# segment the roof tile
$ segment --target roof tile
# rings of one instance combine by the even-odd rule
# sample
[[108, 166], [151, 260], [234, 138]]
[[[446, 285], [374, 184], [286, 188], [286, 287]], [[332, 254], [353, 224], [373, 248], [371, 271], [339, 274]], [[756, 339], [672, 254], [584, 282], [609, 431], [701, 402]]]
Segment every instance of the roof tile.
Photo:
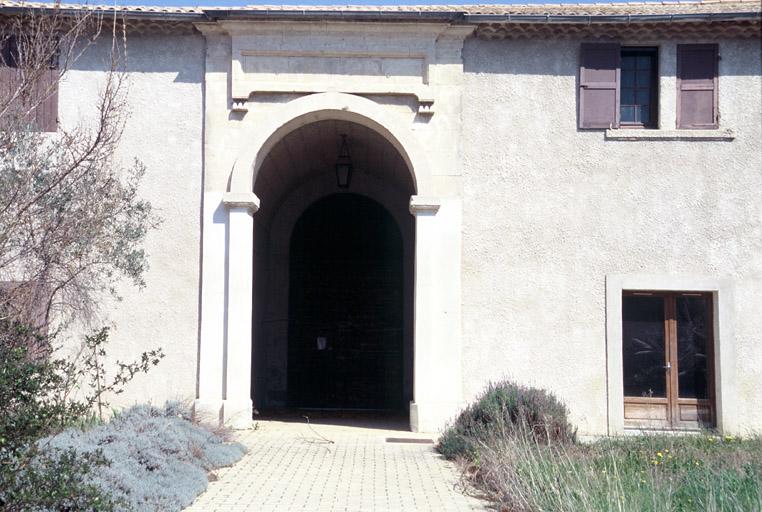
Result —
[[[639, 1], [615, 3], [569, 4], [552, 3], [544, 4], [519, 4], [497, 5], [470, 4], [452, 5], [283, 5], [248, 5], [237, 7], [174, 7], [143, 5], [125, 6], [77, 4], [60, 4], [61, 8], [111, 11], [130, 13], [202, 14], [206, 11], [227, 11], [231, 13], [252, 13], [272, 11], [289, 12], [342, 12], [348, 14], [355, 12], [395, 13], [399, 12], [485, 14], [504, 15], [512, 14], [537, 15], [583, 15], [587, 16], [625, 14], [667, 14], [700, 13], [756, 12], [762, 11], [762, 2], [758, 0], [665, 0], [661, 1]], [[0, 0], [0, 8], [12, 7], [50, 8], [52, 4], [39, 2], [25, 2], [10, 0]]]

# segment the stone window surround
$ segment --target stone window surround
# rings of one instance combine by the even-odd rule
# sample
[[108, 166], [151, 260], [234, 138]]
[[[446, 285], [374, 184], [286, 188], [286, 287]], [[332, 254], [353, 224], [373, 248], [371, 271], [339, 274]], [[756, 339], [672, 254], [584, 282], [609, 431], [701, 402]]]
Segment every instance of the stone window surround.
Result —
[[737, 400], [734, 358], [735, 349], [733, 283], [731, 279], [697, 275], [633, 274], [611, 274], [606, 276], [606, 352], [607, 370], [606, 385], [608, 408], [608, 435], [619, 435], [642, 431], [638, 429], [625, 428], [624, 421], [622, 342], [622, 292], [627, 290], [658, 291], [699, 291], [712, 293], [713, 299], [715, 364], [714, 368], [715, 384], [717, 429], [725, 434], [737, 432], [736, 420]]

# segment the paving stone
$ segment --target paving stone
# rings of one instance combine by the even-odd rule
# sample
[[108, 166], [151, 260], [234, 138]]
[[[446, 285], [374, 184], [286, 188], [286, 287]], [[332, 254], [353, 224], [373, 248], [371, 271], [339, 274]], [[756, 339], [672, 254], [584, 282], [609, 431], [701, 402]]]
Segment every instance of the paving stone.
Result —
[[[313, 425], [311, 429], [306, 424], [274, 421], [259, 421], [256, 429], [237, 433], [237, 439], [250, 450], [235, 466], [217, 470], [217, 480], [185, 511], [206, 512], [218, 510], [230, 512], [242, 511], [371, 512], [483, 511], [489, 509], [485, 503], [461, 492], [456, 468], [435, 452], [431, 444], [387, 443], [386, 438], [419, 438], [427, 436], [403, 431], [339, 425]], [[317, 436], [315, 432], [334, 442], [329, 443]]]

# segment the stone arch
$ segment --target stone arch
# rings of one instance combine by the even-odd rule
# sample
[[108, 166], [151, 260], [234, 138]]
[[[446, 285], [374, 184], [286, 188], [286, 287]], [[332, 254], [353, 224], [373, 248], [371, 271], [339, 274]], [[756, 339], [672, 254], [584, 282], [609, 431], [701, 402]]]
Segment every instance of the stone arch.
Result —
[[411, 129], [385, 111], [382, 106], [369, 99], [345, 93], [328, 92], [304, 96], [288, 103], [264, 123], [258, 126], [253, 138], [240, 152], [235, 162], [230, 181], [229, 191], [235, 193], [251, 193], [258, 174], [266, 157], [272, 149], [285, 135], [302, 126], [318, 121], [330, 119], [343, 120], [360, 124], [375, 131], [384, 137], [399, 153], [408, 166], [416, 195], [425, 195], [429, 187], [430, 177], [427, 160], [424, 152]]
[[[268, 162], [262, 166], [254, 191], [261, 196], [263, 208], [254, 215], [256, 228], [266, 233], [255, 251], [255, 274], [267, 275], [267, 282], [254, 292], [254, 316], [252, 397], [258, 409], [282, 406], [287, 403], [287, 372], [286, 355], [282, 348], [288, 346], [288, 325], [286, 321], [289, 317], [290, 247], [294, 227], [307, 208], [318, 200], [331, 194], [347, 193], [363, 196], [376, 202], [386, 210], [394, 220], [402, 235], [403, 292], [402, 389], [404, 400], [412, 401], [413, 387], [413, 323], [415, 231], [414, 218], [409, 212], [410, 195], [412, 191], [412, 180], [408, 178], [409, 167], [400, 161], [395, 173], [373, 173], [360, 164], [362, 171], [355, 174], [350, 189], [337, 189], [334, 178], [326, 179], [324, 173], [304, 175], [290, 185], [279, 189], [256, 189], [273, 169]], [[388, 153], [398, 151], [383, 137], [376, 136], [373, 143], [386, 145]], [[288, 141], [288, 135], [284, 135], [273, 148]], [[263, 302], [257, 301], [259, 296], [268, 297]]]
[[[411, 338], [415, 355], [412, 359], [413, 381], [409, 413], [411, 428], [417, 431], [434, 431], [440, 428], [461, 404], [460, 274], [461, 234], [461, 203], [458, 197], [440, 195], [443, 188], [431, 173], [427, 156], [411, 123], [411, 116], [399, 116], [367, 98], [334, 92], [309, 95], [278, 106], [265, 115], [253, 116], [236, 130], [246, 141], [238, 152], [226, 191], [221, 199], [228, 212], [224, 223], [208, 222], [204, 234], [205, 259], [204, 287], [207, 291], [204, 326], [209, 333], [221, 328], [221, 339], [202, 334], [199, 376], [199, 397], [195, 405], [200, 416], [218, 417], [228, 426], [247, 428], [252, 422], [252, 358], [255, 318], [255, 299], [264, 295], [255, 291], [255, 276], [266, 275], [253, 265], [256, 240], [263, 240], [255, 234], [255, 215], [260, 205], [253, 189], [259, 173], [272, 150], [293, 131], [309, 124], [334, 120], [361, 125], [385, 140], [399, 155], [398, 176], [404, 175], [405, 168], [410, 174], [408, 193], [400, 197], [414, 218], [410, 273], [412, 314]], [[209, 233], [215, 231], [224, 242], [223, 250], [214, 251]], [[224, 286], [214, 289], [214, 269], [224, 268]], [[386, 186], [392, 184], [379, 176]], [[215, 302], [208, 297], [224, 299]]]
[[[314, 179], [311, 181], [303, 184], [291, 193], [287, 199], [279, 206], [278, 212], [274, 217], [273, 225], [271, 229], [271, 241], [274, 245], [274, 250], [287, 253], [289, 241], [294, 227], [299, 218], [309, 206], [321, 198], [337, 191], [332, 184], [319, 179]], [[387, 209], [401, 229], [410, 218], [401, 216], [399, 205], [395, 204], [398, 200], [396, 192], [379, 180], [367, 178], [363, 181], [355, 184], [351, 192], [374, 200]]]

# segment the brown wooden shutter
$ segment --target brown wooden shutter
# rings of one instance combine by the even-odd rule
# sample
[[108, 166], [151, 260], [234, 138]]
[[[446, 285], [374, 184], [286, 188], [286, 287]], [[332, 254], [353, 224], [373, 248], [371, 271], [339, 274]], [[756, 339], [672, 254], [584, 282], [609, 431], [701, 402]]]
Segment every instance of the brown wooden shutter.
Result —
[[616, 43], [583, 43], [581, 47], [579, 90], [579, 128], [615, 128], [619, 126], [619, 102], [620, 52], [620, 45]]
[[718, 90], [717, 86], [718, 70], [718, 46], [714, 44], [682, 44], [677, 46], [677, 128], [686, 129], [709, 129], [718, 127]]
[[33, 123], [37, 130], [45, 132], [53, 132], [57, 131], [58, 102], [58, 79], [59, 77], [57, 68], [44, 71], [35, 85], [36, 101], [40, 102], [35, 109]]
[[[17, 69], [0, 65], [0, 93], [2, 96], [3, 105], [7, 103], [16, 91], [20, 82], [19, 74]], [[14, 103], [16, 102], [9, 104], [10, 109], [11, 108], [18, 103]]]
[[[29, 95], [24, 97], [18, 97], [10, 107], [17, 107], [21, 112], [25, 112], [31, 104], [36, 106], [25, 119], [34, 131], [53, 132], [57, 131], [58, 111], [58, 88], [59, 72], [53, 67], [43, 71], [38, 79], [30, 87], [28, 91]], [[0, 95], [3, 101], [8, 101], [20, 86], [22, 82], [22, 77], [19, 69], [11, 66], [5, 66], [0, 63]]]

